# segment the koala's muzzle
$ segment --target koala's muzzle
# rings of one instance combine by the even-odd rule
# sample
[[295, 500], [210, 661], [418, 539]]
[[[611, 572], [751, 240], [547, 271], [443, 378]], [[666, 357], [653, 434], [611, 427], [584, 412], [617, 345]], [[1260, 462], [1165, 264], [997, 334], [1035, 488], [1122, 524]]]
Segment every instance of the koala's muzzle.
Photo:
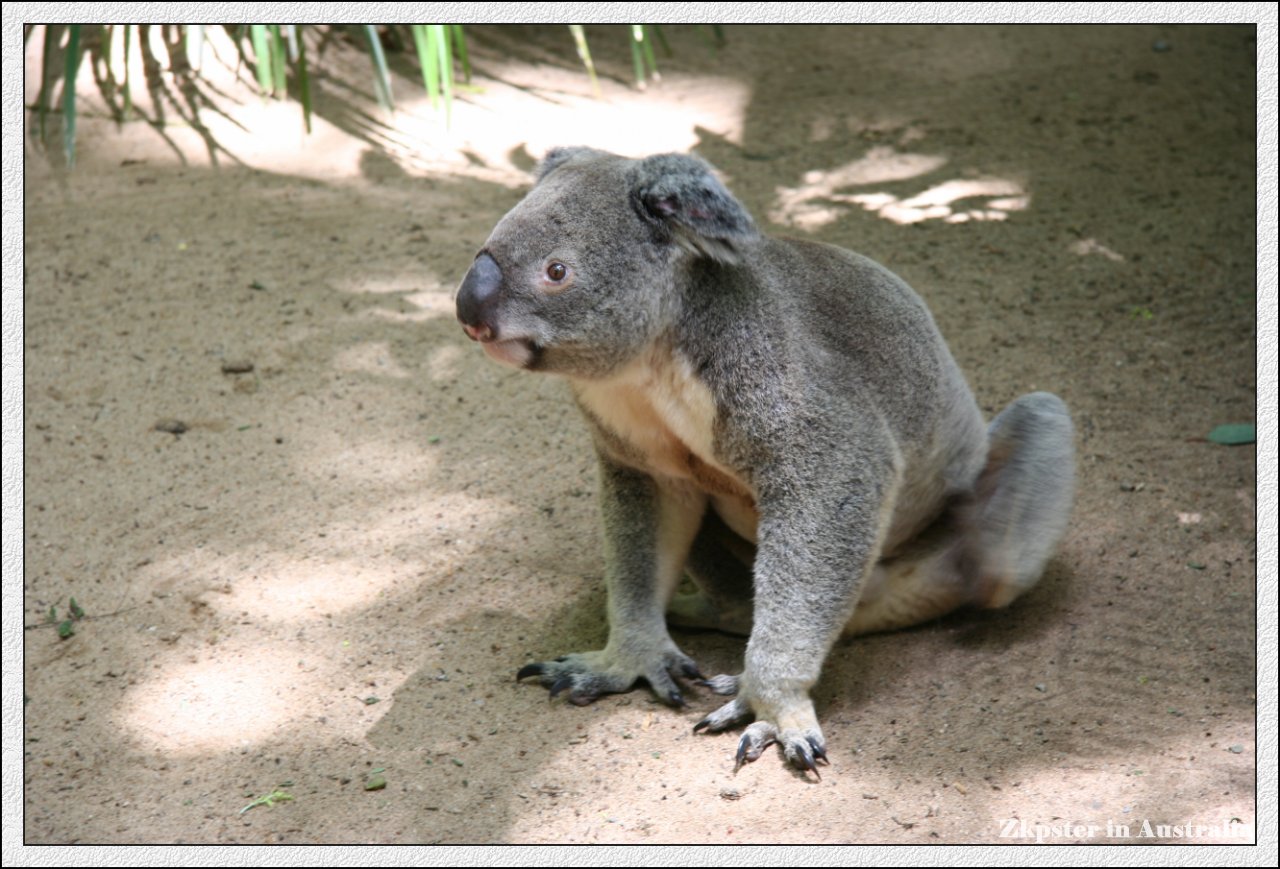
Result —
[[481, 253], [475, 260], [465, 276], [456, 297], [457, 317], [470, 339], [486, 343], [497, 339], [497, 311], [503, 280], [501, 269], [495, 260], [487, 253]]
[[513, 327], [508, 312], [504, 315], [503, 307], [511, 300], [505, 291], [502, 269], [489, 254], [483, 252], [474, 260], [457, 293], [456, 306], [457, 317], [466, 333], [471, 339], [480, 343], [486, 354], [498, 362], [518, 368], [529, 368], [536, 363], [541, 351], [530, 336]]

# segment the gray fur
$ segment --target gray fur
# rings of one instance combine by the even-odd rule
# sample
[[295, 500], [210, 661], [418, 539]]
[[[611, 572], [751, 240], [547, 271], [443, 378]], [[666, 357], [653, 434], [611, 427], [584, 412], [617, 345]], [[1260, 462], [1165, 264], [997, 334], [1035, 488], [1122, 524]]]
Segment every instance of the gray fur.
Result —
[[[703, 679], [667, 633], [670, 622], [749, 634], [744, 671], [699, 682], [716, 693], [738, 695], [696, 727], [714, 732], [754, 721], [739, 742], [740, 764], [776, 740], [794, 766], [816, 773], [826, 746], [808, 695], [838, 634], [891, 629], [929, 619], [963, 605], [1003, 606], [1035, 583], [1065, 531], [1074, 485], [1073, 429], [1064, 404], [1045, 392], [1022, 397], [988, 427], [922, 300], [896, 276], [862, 256], [829, 245], [765, 237], [705, 162], [674, 153], [634, 161], [586, 148], [555, 149], [539, 168], [535, 189], [499, 222], [458, 291], [459, 320], [502, 363], [566, 376], [592, 430], [599, 459], [610, 631], [606, 648], [529, 665], [520, 671], [578, 703], [629, 689], [641, 678], [672, 706], [685, 703], [676, 677]], [[674, 595], [686, 567], [699, 591]]]

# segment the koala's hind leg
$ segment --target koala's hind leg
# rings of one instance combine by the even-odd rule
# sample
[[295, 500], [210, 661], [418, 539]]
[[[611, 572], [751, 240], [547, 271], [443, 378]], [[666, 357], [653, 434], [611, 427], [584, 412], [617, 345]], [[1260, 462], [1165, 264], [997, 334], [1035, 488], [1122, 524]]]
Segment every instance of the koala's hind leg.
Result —
[[1075, 491], [1074, 429], [1066, 406], [1056, 395], [1038, 391], [1018, 398], [996, 417], [989, 426], [989, 459], [977, 482], [966, 533], [964, 567], [972, 586], [973, 604], [988, 608], [1004, 607], [1036, 583], [1065, 532]]
[[690, 552], [685, 569], [698, 589], [692, 594], [676, 594], [669, 606], [667, 615], [669, 624], [682, 627], [716, 630], [742, 636], [750, 635], [752, 623], [752, 566], [755, 555], [755, 546], [732, 531], [713, 510], [708, 510]]
[[957, 510], [952, 509], [892, 558], [878, 563], [865, 583], [856, 608], [844, 631], [847, 636], [899, 629], [939, 617], [969, 602], [972, 592], [961, 566], [963, 539]]
[[965, 604], [994, 609], [1005, 606], [1035, 584], [1064, 534], [1074, 494], [1074, 440], [1072, 424], [1064, 403], [1055, 396], [1042, 392], [1022, 396], [996, 417], [988, 428], [989, 446], [987, 463], [976, 482], [972, 496], [952, 508], [903, 551], [877, 565], [868, 580], [845, 633], [860, 634], [897, 629], [939, 617]]

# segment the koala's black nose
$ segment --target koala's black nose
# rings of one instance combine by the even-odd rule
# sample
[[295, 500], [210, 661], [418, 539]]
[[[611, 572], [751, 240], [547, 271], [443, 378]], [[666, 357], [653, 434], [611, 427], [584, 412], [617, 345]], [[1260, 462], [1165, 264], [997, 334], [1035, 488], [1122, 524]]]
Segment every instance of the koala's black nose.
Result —
[[496, 337], [496, 309], [502, 284], [502, 272], [495, 260], [488, 253], [481, 253], [475, 260], [466, 275], [459, 289], [456, 300], [457, 316], [468, 335], [475, 340], [490, 341]]

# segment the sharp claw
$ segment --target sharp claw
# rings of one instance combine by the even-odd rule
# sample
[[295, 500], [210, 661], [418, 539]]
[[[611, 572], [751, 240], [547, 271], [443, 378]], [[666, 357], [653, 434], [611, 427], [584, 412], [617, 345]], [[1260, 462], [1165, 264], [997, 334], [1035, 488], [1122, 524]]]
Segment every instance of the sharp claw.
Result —
[[734, 772], [736, 774], [743, 764], [752, 758], [747, 757], [750, 740], [745, 733], [739, 742], [736, 754]]
[[816, 760], [821, 760], [825, 765], [830, 765], [829, 758], [824, 748], [813, 737], [805, 737], [810, 746]]
[[567, 654], [566, 656], [559, 656], [553, 660], [557, 663], [561, 663], [565, 662], [568, 658]]
[[540, 663], [530, 663], [521, 668], [518, 672], [516, 677], [518, 682], [529, 676], [542, 675], [544, 671], [544, 666]]
[[704, 676], [695, 663], [686, 663], [681, 666], [681, 671], [686, 678], [692, 679], [705, 680]]
[[687, 705], [681, 693], [676, 690], [672, 690], [667, 696], [668, 704], [678, 708], [685, 708]]
[[817, 769], [814, 759], [807, 746], [802, 744], [795, 747], [795, 756], [792, 762], [798, 767], [807, 771], [812, 771], [820, 781], [821, 777]]
[[711, 723], [710, 716], [704, 718], [694, 725], [693, 732], [698, 733], [701, 731], [710, 727]]
[[556, 680], [550, 687], [550, 699], [553, 699], [562, 691], [571, 686], [572, 682], [572, 676], [566, 675]]

